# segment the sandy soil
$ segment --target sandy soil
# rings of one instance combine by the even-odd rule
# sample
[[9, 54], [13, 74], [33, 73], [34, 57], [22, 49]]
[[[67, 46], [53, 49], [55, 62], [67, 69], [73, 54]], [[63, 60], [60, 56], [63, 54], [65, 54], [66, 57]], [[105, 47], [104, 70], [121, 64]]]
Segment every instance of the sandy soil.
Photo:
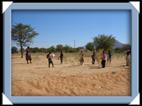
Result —
[[121, 96], [126, 96], [131, 95], [130, 92], [131, 91], [130, 86], [130, 73], [130, 68], [126, 66], [125, 65], [125, 58], [122, 56], [113, 56], [112, 62], [111, 65], [107, 65], [106, 68], [102, 68], [98, 67], [98, 63], [96, 61], [95, 65], [91, 65], [91, 58], [86, 56], [84, 65], [83, 66], [79, 66], [78, 55], [73, 56], [71, 55], [65, 54], [65, 59], [64, 64], [60, 64], [60, 62], [58, 59], [58, 54], [55, 56], [54, 61], [55, 67], [53, 68], [48, 68], [48, 62], [47, 64], [46, 54], [32, 54], [32, 64], [26, 64], [25, 58], [20, 58], [20, 56], [18, 55], [12, 55], [12, 95], [15, 96], [68, 96]]

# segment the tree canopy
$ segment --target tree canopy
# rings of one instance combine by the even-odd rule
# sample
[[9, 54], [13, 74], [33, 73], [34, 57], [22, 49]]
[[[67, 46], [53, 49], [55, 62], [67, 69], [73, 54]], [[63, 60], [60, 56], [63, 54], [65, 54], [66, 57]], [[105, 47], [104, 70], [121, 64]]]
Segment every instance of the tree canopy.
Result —
[[92, 42], [90, 42], [86, 44], [86, 49], [92, 51], [94, 48], [94, 43]]
[[94, 38], [94, 45], [96, 49], [101, 49], [108, 50], [113, 48], [111, 47], [113, 47], [115, 42], [115, 38], [111, 35], [107, 35], [101, 34], [103, 35], [98, 35], [98, 36]]
[[20, 46], [21, 52], [21, 59], [23, 56], [23, 48], [24, 46], [28, 46], [32, 43], [32, 39], [39, 34], [34, 30], [35, 29], [30, 26], [32, 25], [21, 24], [23, 23], [19, 23], [17, 24], [12, 26], [12, 40], [16, 41], [17, 45]]

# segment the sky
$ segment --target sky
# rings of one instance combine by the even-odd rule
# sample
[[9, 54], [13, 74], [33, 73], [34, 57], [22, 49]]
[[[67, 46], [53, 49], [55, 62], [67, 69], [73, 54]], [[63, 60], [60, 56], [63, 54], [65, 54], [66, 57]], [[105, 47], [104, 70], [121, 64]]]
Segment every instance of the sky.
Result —
[[[130, 15], [130, 11], [122, 10], [124, 11], [112, 10], [114, 11], [110, 10], [109, 11], [105, 10], [90, 10], [92, 11], [84, 10], [13, 10], [12, 13], [12, 25], [17, 25], [15, 24], [21, 23], [31, 25], [34, 29], [35, 31], [39, 33], [39, 35], [34, 38], [32, 43], [30, 47], [44, 47], [46, 48], [52, 46], [56, 46], [57, 44], [68, 45], [74, 47], [74, 41], [75, 43], [75, 47], [80, 47], [85, 46], [88, 42], [92, 42], [94, 37], [98, 36], [100, 34], [112, 35], [119, 41], [123, 43], [129, 43], [130, 41], [131, 32], [130, 28], [131, 24]], [[12, 40], [12, 46], [16, 45], [15, 44]]]

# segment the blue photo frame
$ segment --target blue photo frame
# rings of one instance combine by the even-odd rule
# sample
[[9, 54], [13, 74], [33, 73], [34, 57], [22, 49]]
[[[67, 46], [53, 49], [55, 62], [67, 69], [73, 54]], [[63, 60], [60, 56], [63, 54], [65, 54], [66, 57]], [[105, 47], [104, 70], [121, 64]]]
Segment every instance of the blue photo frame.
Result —
[[[138, 35], [139, 29], [139, 11], [138, 9], [134, 7], [133, 3], [129, 2], [130, 3], [10, 3], [10, 4], [7, 9], [6, 8], [3, 12], [4, 18], [4, 64], [3, 77], [4, 75], [3, 84], [4, 82], [3, 89], [3, 95], [8, 98], [11, 102], [13, 104], [50, 104], [55, 103], [53, 104], [66, 103], [72, 103], [78, 104], [76, 103], [89, 104], [131, 104], [131, 103], [139, 94], [139, 82], [138, 78], [139, 70], [138, 62], [139, 56], [139, 44], [139, 33]], [[12, 10], [125, 10], [123, 11], [128, 10], [131, 12], [131, 46], [132, 54], [131, 79], [131, 96], [12, 96], [11, 93], [11, 16]]]

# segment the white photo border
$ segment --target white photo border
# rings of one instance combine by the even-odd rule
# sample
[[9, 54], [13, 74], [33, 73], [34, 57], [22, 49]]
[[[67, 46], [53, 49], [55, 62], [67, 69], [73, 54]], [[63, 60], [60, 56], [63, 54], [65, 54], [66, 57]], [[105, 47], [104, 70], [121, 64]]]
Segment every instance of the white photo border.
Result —
[[[10, 100], [12, 104], [48, 104], [71, 103], [80, 104], [78, 103], [89, 104], [117, 104], [131, 104], [131, 102], [138, 94], [139, 96], [139, 82], [138, 78], [139, 70], [139, 65], [138, 61], [139, 57], [139, 44], [139, 16], [139, 10], [134, 7], [132, 3], [10, 3], [8, 7], [5, 9], [3, 9], [4, 21], [4, 46], [4, 62], [4, 70], [3, 75], [4, 73], [3, 84], [4, 82], [3, 89], [3, 94]], [[12, 96], [11, 93], [11, 43], [11, 16], [12, 10], [125, 10], [130, 10], [131, 14], [131, 41], [132, 58], [131, 75], [131, 96]]]

